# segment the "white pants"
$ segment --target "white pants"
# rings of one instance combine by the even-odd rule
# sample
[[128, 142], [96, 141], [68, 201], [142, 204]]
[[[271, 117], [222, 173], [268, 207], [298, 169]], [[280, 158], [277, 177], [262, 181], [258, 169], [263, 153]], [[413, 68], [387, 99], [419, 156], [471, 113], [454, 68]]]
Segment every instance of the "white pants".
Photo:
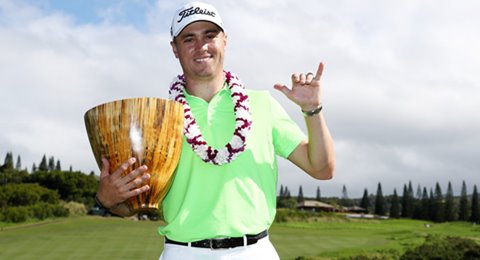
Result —
[[160, 260], [213, 260], [253, 260], [257, 259], [266, 260], [278, 260], [280, 259], [275, 249], [271, 243], [268, 236], [261, 239], [255, 244], [227, 249], [214, 249], [191, 247], [166, 243], [164, 245], [164, 249], [159, 259]]

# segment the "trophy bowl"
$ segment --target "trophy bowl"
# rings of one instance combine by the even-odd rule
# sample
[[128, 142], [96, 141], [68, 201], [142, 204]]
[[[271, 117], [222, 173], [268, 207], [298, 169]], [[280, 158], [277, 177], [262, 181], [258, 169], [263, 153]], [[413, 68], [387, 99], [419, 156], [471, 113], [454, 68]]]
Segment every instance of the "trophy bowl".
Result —
[[182, 105], [178, 102], [164, 99], [144, 97], [118, 100], [102, 104], [92, 108], [86, 112], [84, 118], [89, 141], [96, 161], [101, 170], [102, 164], [102, 155], [109, 161], [111, 172], [118, 168], [122, 163], [132, 157], [136, 157], [136, 163], [122, 174], [126, 175], [141, 165], [146, 165], [151, 176], [147, 184], [151, 187], [148, 191], [124, 201], [133, 214], [158, 210], [160, 205], [168, 190], [173, 179], [173, 174], [179, 160], [181, 149], [183, 133], [183, 123], [184, 117]]

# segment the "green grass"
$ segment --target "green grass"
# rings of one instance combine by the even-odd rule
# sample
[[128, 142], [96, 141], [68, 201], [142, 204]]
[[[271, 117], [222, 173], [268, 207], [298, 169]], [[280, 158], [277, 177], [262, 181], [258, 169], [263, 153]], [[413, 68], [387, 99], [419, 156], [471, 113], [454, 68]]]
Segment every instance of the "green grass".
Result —
[[0, 259], [108, 259], [158, 259], [163, 248], [163, 239], [156, 231], [159, 222], [141, 221], [132, 221], [127, 219], [115, 218], [87, 217], [78, 217], [76, 218], [68, 218], [15, 227], [9, 227], [0, 232]]
[[393, 252], [399, 255], [406, 249], [422, 243], [427, 234], [434, 234], [455, 236], [473, 238], [480, 243], [480, 228], [467, 223], [460, 222], [437, 224], [428, 223], [431, 227], [425, 227], [426, 222], [413, 220], [346, 220], [344, 221], [337, 220], [333, 221], [322, 221], [310, 223], [296, 223], [276, 224], [271, 229], [271, 239], [275, 245], [282, 259], [292, 259], [299, 256], [312, 257], [317, 256], [318, 259], [325, 258], [333, 258], [344, 257], [361, 254], [372, 254], [376, 252]]
[[[50, 220], [34, 223], [11, 225], [0, 224], [0, 259], [158, 259], [163, 247], [163, 237], [158, 235], [157, 228], [162, 222], [139, 221], [117, 218], [106, 218], [86, 216], [81, 217]], [[460, 222], [439, 224], [434, 224], [429, 228], [425, 228], [425, 221], [403, 220], [361, 220], [321, 219], [315, 222], [307, 223], [290, 223], [274, 224], [270, 230], [270, 236], [282, 260], [301, 256], [318, 259], [329, 259], [359, 254], [374, 254], [374, 252], [402, 252], [408, 247], [420, 244], [427, 234], [439, 234], [473, 238], [480, 242], [480, 228], [467, 223]]]

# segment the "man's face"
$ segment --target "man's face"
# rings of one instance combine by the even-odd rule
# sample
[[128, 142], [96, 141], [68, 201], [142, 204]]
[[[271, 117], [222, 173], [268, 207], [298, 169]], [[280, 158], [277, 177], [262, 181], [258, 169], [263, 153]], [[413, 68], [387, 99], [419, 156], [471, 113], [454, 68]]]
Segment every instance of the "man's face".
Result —
[[227, 37], [219, 27], [212, 23], [200, 21], [191, 24], [184, 28], [171, 44], [174, 54], [179, 60], [184, 73], [188, 79], [206, 79], [214, 77], [223, 71], [224, 54], [227, 41]]

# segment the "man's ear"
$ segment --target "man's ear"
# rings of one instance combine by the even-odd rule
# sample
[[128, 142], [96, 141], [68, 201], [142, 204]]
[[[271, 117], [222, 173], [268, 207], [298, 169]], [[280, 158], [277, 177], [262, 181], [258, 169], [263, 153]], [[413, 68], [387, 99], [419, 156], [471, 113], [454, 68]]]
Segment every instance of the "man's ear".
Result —
[[178, 53], [176, 45], [177, 44], [173, 41], [171, 41], [170, 44], [172, 48], [172, 50], [176, 58], [178, 59]]

